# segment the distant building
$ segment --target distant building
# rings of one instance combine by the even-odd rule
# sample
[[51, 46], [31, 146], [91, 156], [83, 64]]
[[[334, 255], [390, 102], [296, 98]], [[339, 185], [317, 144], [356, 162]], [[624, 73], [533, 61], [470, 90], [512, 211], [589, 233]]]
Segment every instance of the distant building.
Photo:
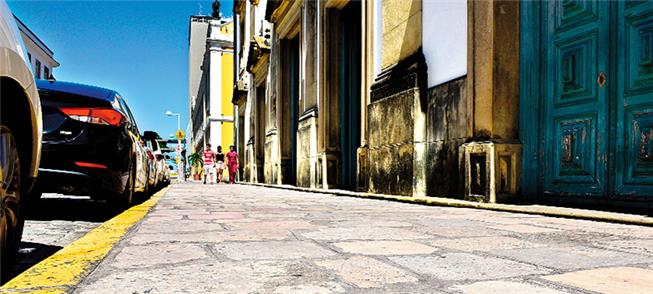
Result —
[[19, 18], [15, 17], [17, 24], [28, 53], [28, 58], [32, 68], [35, 78], [40, 79], [46, 79], [51, 77], [53, 69], [61, 64], [54, 59], [54, 52], [32, 31], [22, 22]]
[[223, 150], [228, 150], [229, 145], [234, 145], [234, 106], [231, 101], [232, 95], [234, 57], [233, 42], [233, 21], [229, 19], [221, 19], [208, 16], [191, 16], [189, 27], [189, 104], [191, 140], [190, 147], [192, 153], [203, 149], [206, 143], [210, 143], [215, 150], [219, 144], [223, 146]]

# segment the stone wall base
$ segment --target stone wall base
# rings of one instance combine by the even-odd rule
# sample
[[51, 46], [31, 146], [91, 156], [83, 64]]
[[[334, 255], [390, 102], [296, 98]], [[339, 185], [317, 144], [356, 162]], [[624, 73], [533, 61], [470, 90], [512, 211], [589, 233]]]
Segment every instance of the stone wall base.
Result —
[[318, 161], [317, 146], [317, 110], [312, 110], [307, 112], [299, 119], [297, 137], [297, 186], [314, 188], [318, 186], [318, 170], [317, 165]]
[[264, 172], [264, 182], [270, 184], [276, 184], [281, 182], [280, 175], [281, 173], [280, 166], [279, 149], [278, 151], [279, 143], [279, 137], [276, 129], [270, 131], [266, 134], [265, 149]]
[[489, 141], [482, 142], [470, 142], [461, 145], [459, 151], [459, 158], [461, 170], [461, 177], [463, 186], [465, 200], [475, 201], [489, 203], [499, 203], [511, 200], [517, 195], [519, 187], [519, 180], [521, 172], [521, 144], [505, 143], [497, 143]]

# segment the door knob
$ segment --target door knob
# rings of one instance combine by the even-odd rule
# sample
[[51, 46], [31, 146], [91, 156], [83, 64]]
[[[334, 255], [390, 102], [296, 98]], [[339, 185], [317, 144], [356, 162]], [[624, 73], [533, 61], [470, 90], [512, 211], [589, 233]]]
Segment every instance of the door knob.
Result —
[[597, 79], [597, 82], [600, 88], [604, 87], [604, 86], [606, 82], [606, 78], [604, 72], [601, 71]]

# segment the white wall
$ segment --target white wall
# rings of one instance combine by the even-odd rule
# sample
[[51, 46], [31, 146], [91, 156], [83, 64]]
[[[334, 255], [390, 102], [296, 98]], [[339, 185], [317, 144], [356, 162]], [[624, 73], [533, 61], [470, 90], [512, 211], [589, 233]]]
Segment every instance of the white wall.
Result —
[[423, 51], [426, 61], [428, 69], [428, 87], [432, 87], [446, 82], [467, 74], [467, 0], [423, 0], [423, 27], [422, 31]]
[[49, 55], [35, 43], [30, 39], [23, 34], [22, 38], [25, 44], [27, 51], [31, 56], [31, 62], [33, 73], [36, 74], [36, 62], [37, 60], [41, 63], [40, 76], [36, 77], [38, 79], [45, 79], [49, 78], [45, 76], [44, 67], [48, 67], [51, 74], [55, 67], [59, 66], [58, 62], [51, 56]]

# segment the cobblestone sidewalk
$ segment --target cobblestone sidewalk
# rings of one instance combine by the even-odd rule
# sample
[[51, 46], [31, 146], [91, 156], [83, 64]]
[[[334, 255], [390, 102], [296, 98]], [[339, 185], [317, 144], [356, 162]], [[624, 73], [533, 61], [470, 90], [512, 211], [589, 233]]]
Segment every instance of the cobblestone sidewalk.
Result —
[[653, 228], [472, 209], [424, 206], [249, 186], [206, 185], [187, 183], [173, 186], [137, 228], [127, 235], [94, 272], [75, 288], [76, 293], [229, 293], [354, 293], [358, 292], [485, 293], [650, 293], [653, 282]]

